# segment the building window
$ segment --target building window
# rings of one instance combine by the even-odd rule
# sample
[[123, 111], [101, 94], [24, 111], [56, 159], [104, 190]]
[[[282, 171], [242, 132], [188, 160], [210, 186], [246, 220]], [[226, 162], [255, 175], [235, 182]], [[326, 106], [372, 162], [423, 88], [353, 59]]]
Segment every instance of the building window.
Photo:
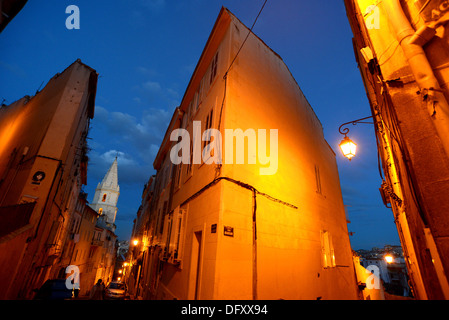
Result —
[[[209, 133], [207, 133], [207, 136], [205, 140], [204, 138], [202, 150], [206, 153], [205, 154], [204, 158], [212, 156], [209, 149], [211, 136], [209, 131]], [[213, 118], [213, 107], [208, 114], [206, 118], [206, 123], [205, 132], [210, 129], [212, 128]], [[207, 143], [208, 148], [206, 151], [205, 149]]]
[[196, 112], [199, 108], [199, 106], [201, 102], [201, 98], [198, 90], [195, 94], [195, 99], [193, 105], [193, 112], [192, 110], [193, 115], [192, 116], [196, 114]]
[[191, 139], [190, 144], [190, 160], [186, 167], [186, 179], [187, 179], [192, 175], [193, 171], [193, 144]]
[[91, 247], [90, 250], [89, 254], [89, 258], [92, 258], [94, 253], [94, 247]]
[[322, 259], [322, 263], [324, 268], [331, 268], [336, 266], [335, 259], [335, 254], [332, 239], [332, 237], [329, 231], [322, 231], [321, 234], [321, 243]]
[[315, 170], [316, 182], [316, 192], [320, 194], [322, 194], [321, 181], [319, 168], [316, 164], [315, 166]]
[[199, 105], [203, 98], [205, 86], [204, 83], [206, 82], [204, 76], [200, 83], [198, 90], [198, 103], [195, 109], [195, 112], [198, 109]]
[[161, 234], [162, 236], [164, 229], [164, 219], [167, 214], [168, 208], [168, 201], [164, 201], [162, 211], [161, 209], [159, 210], [158, 225], [158, 234]]
[[177, 265], [181, 268], [180, 264], [181, 262], [183, 251], [183, 243], [184, 225], [183, 221], [185, 221], [186, 210], [178, 207], [174, 211], [169, 214], [168, 213], [165, 217], [163, 235], [162, 239], [164, 239], [165, 243], [164, 258], [167, 262], [172, 263]]
[[98, 214], [99, 213], [101, 216], [103, 213], [103, 208], [99, 208]]
[[[175, 172], [175, 189], [178, 189], [180, 186], [182, 173], [182, 169], [183, 167], [181, 162], [180, 164], [176, 165]], [[182, 139], [180, 136], [178, 139], [178, 143], [180, 143]], [[183, 151], [184, 153], [184, 150]]]
[[182, 165], [180, 164], [176, 166], [176, 175], [175, 179], [176, 179], [175, 183], [175, 187], [176, 189], [180, 187], [181, 178], [182, 172]]
[[186, 111], [186, 127], [190, 124], [192, 113], [192, 107], [194, 102], [193, 102], [195, 98], [193, 98], [193, 99], [189, 104]]
[[[187, 113], [184, 113], [182, 120], [182, 126], [180, 126], [184, 129], [188, 128], [187, 127], [188, 121], [188, 117]], [[190, 108], [190, 104], [192, 103], [190, 103], [188, 108]], [[178, 143], [180, 139], [181, 141], [181, 138], [179, 138]]]
[[105, 202], [106, 200], [107, 194], [105, 194], [107, 193], [103, 194], [102, 202]]
[[212, 84], [212, 83], [215, 78], [217, 73], [218, 61], [218, 51], [212, 61], [211, 65], [210, 74], [210, 84]]

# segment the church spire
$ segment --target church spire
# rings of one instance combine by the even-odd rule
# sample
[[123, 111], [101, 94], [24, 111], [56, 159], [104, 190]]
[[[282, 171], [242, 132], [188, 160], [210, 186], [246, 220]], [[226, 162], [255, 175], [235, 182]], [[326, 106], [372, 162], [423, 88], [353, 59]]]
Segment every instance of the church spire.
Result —
[[115, 159], [109, 169], [102, 181], [100, 185], [101, 188], [114, 189], [119, 189], [118, 182], [118, 170], [117, 165], [118, 167], [117, 161], [117, 157], [116, 155]]
[[107, 223], [114, 224], [116, 218], [117, 210], [117, 206], [118, 198], [120, 193], [120, 189], [118, 183], [118, 170], [117, 155], [101, 182], [97, 186], [95, 193], [94, 198], [90, 206], [101, 215], [105, 215], [105, 220]]

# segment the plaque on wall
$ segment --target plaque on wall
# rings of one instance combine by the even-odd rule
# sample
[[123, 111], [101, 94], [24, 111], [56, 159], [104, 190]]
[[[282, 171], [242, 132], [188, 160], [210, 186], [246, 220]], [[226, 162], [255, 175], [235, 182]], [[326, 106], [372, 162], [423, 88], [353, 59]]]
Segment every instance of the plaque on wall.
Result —
[[224, 227], [224, 235], [226, 236], [233, 237], [234, 235], [234, 231], [233, 227], [225, 226]]

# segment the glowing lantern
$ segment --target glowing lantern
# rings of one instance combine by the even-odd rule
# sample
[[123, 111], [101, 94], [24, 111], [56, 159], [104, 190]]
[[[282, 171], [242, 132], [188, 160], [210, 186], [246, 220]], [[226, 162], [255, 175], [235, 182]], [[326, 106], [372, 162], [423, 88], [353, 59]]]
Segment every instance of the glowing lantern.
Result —
[[346, 136], [345, 136], [339, 146], [342, 151], [343, 155], [351, 161], [351, 160], [356, 154], [357, 145], [351, 140]]

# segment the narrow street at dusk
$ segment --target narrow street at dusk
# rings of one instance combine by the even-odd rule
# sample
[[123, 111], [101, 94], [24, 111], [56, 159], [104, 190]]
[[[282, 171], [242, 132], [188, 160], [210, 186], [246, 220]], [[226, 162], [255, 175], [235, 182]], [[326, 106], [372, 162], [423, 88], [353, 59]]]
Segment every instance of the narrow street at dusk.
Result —
[[0, 0], [0, 301], [36, 302], [41, 306], [63, 303], [65, 307], [110, 305], [127, 311], [139, 306], [179, 318], [257, 316], [276, 319], [285, 318], [305, 302], [320, 301], [359, 302], [369, 300], [418, 302], [449, 300], [449, 2], [445, 0], [244, 0], [185, 0], [137, 0], [126, 4], [118, 1]]

